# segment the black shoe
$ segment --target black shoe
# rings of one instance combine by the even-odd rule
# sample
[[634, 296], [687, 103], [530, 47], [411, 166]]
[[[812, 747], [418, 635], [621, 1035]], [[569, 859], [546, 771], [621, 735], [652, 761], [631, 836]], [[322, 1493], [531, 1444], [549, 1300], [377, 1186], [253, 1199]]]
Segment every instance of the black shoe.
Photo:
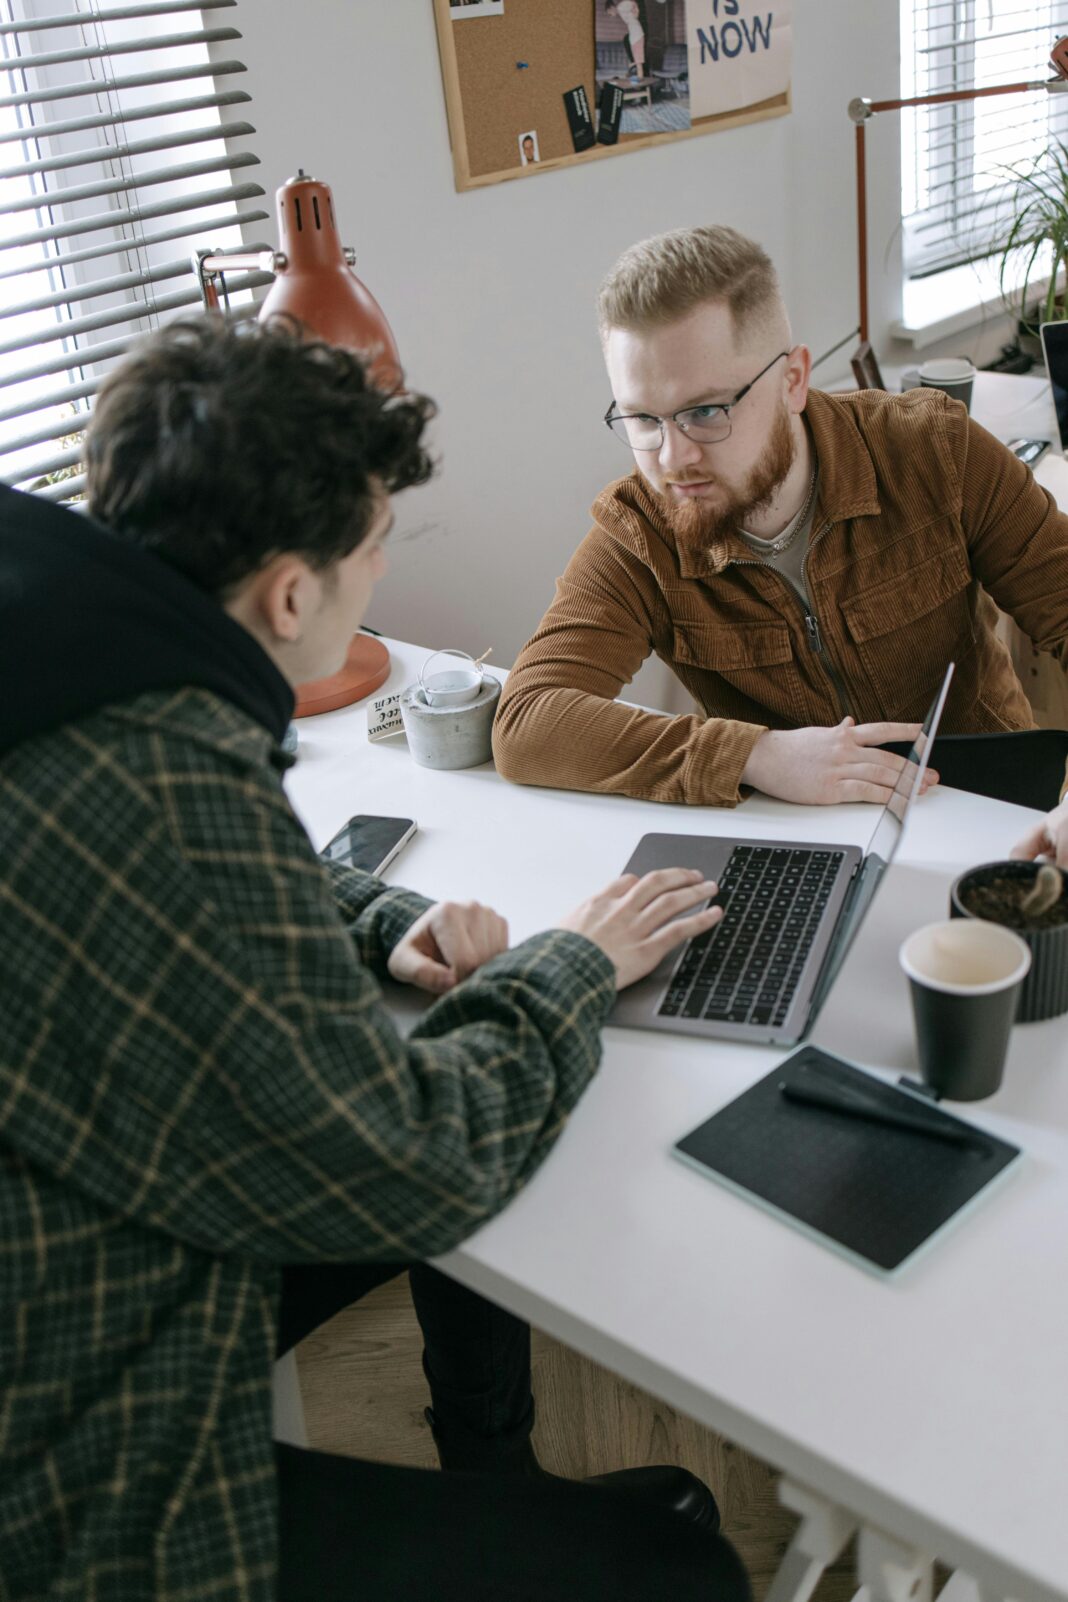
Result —
[[[661, 1507], [712, 1533], [720, 1529], [720, 1514], [713, 1494], [700, 1479], [685, 1469], [670, 1464], [620, 1470], [586, 1478], [582, 1483], [620, 1494], [638, 1497], [647, 1502]], [[462, 1443], [452, 1440], [444, 1443], [436, 1431], [433, 1411], [428, 1407], [423, 1414], [432, 1431], [443, 1471], [486, 1473], [533, 1479], [558, 1478], [542, 1468], [538, 1461], [527, 1431], [503, 1442], [469, 1438]]]
[[604, 1488], [623, 1495], [639, 1497], [646, 1502], [659, 1506], [714, 1534], [719, 1532], [721, 1520], [718, 1506], [710, 1489], [695, 1475], [679, 1466], [657, 1465], [620, 1470], [587, 1478], [583, 1483]]

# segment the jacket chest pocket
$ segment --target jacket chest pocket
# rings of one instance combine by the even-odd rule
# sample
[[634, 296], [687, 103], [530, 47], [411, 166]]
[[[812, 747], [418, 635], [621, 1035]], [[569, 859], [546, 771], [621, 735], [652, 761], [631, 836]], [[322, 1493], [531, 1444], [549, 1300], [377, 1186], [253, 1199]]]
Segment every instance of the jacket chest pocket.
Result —
[[973, 577], [964, 552], [955, 545], [932, 555], [911, 569], [841, 603], [841, 613], [866, 674], [875, 702], [887, 717], [922, 718], [950, 660], [960, 663], [974, 648], [972, 599]]
[[[760, 623], [744, 624], [693, 623], [676, 626], [674, 636], [675, 663], [703, 674], [715, 675], [774, 720], [792, 726], [804, 717], [805, 697], [796, 662], [794, 642], [787, 623]], [[707, 710], [714, 715], [721, 707], [714, 684], [702, 698]]]

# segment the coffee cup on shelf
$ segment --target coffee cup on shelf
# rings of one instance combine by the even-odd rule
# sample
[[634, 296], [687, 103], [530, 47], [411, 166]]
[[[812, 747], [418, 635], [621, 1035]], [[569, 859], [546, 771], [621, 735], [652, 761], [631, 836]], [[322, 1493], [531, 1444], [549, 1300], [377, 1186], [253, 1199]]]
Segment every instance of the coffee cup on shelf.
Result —
[[939, 389], [954, 398], [962, 401], [970, 412], [976, 370], [971, 361], [965, 358], [939, 358], [925, 362], [918, 369], [920, 386]]

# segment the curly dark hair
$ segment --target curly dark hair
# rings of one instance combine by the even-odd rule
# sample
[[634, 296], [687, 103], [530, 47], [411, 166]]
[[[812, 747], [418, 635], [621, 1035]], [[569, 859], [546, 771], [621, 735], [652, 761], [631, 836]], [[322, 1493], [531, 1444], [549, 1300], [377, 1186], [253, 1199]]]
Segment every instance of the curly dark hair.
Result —
[[116, 534], [160, 556], [214, 596], [223, 594], [279, 552], [298, 552], [316, 569], [325, 569], [354, 549], [368, 533], [382, 488], [391, 493], [427, 481], [434, 467], [420, 440], [435, 405], [422, 395], [387, 396], [373, 386], [359, 357], [347, 351], [303, 338], [297, 325], [280, 317], [265, 324], [232, 325], [215, 315], [175, 322], [145, 339], [106, 380], [97, 398], [86, 442], [89, 511]]

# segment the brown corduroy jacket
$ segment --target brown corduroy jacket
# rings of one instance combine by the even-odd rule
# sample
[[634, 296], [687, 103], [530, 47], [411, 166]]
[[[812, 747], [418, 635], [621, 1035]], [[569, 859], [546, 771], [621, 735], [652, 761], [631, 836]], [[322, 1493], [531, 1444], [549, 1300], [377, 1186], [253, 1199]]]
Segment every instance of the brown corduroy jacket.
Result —
[[[786, 580], [732, 535], [699, 554], [679, 549], [643, 480], [636, 473], [606, 489], [592, 507], [595, 523], [559, 580], [553, 604], [516, 662], [502, 696], [493, 734], [498, 771], [516, 782], [615, 793], [668, 802], [732, 806], [741, 800], [740, 779], [753, 746], [765, 730], [836, 724], [848, 712], [859, 722], [922, 720], [950, 659], [957, 667], [941, 727], [948, 734], [1033, 728], [1031, 708], [995, 631], [996, 602], [1041, 649], [1056, 653], [1068, 669], [1068, 520], [1015, 456], [940, 391], [811, 393], [805, 411], [819, 464], [819, 492], [805, 570], [811, 610]], [[652, 651], [671, 668], [705, 714], [665, 717], [614, 701]]]

